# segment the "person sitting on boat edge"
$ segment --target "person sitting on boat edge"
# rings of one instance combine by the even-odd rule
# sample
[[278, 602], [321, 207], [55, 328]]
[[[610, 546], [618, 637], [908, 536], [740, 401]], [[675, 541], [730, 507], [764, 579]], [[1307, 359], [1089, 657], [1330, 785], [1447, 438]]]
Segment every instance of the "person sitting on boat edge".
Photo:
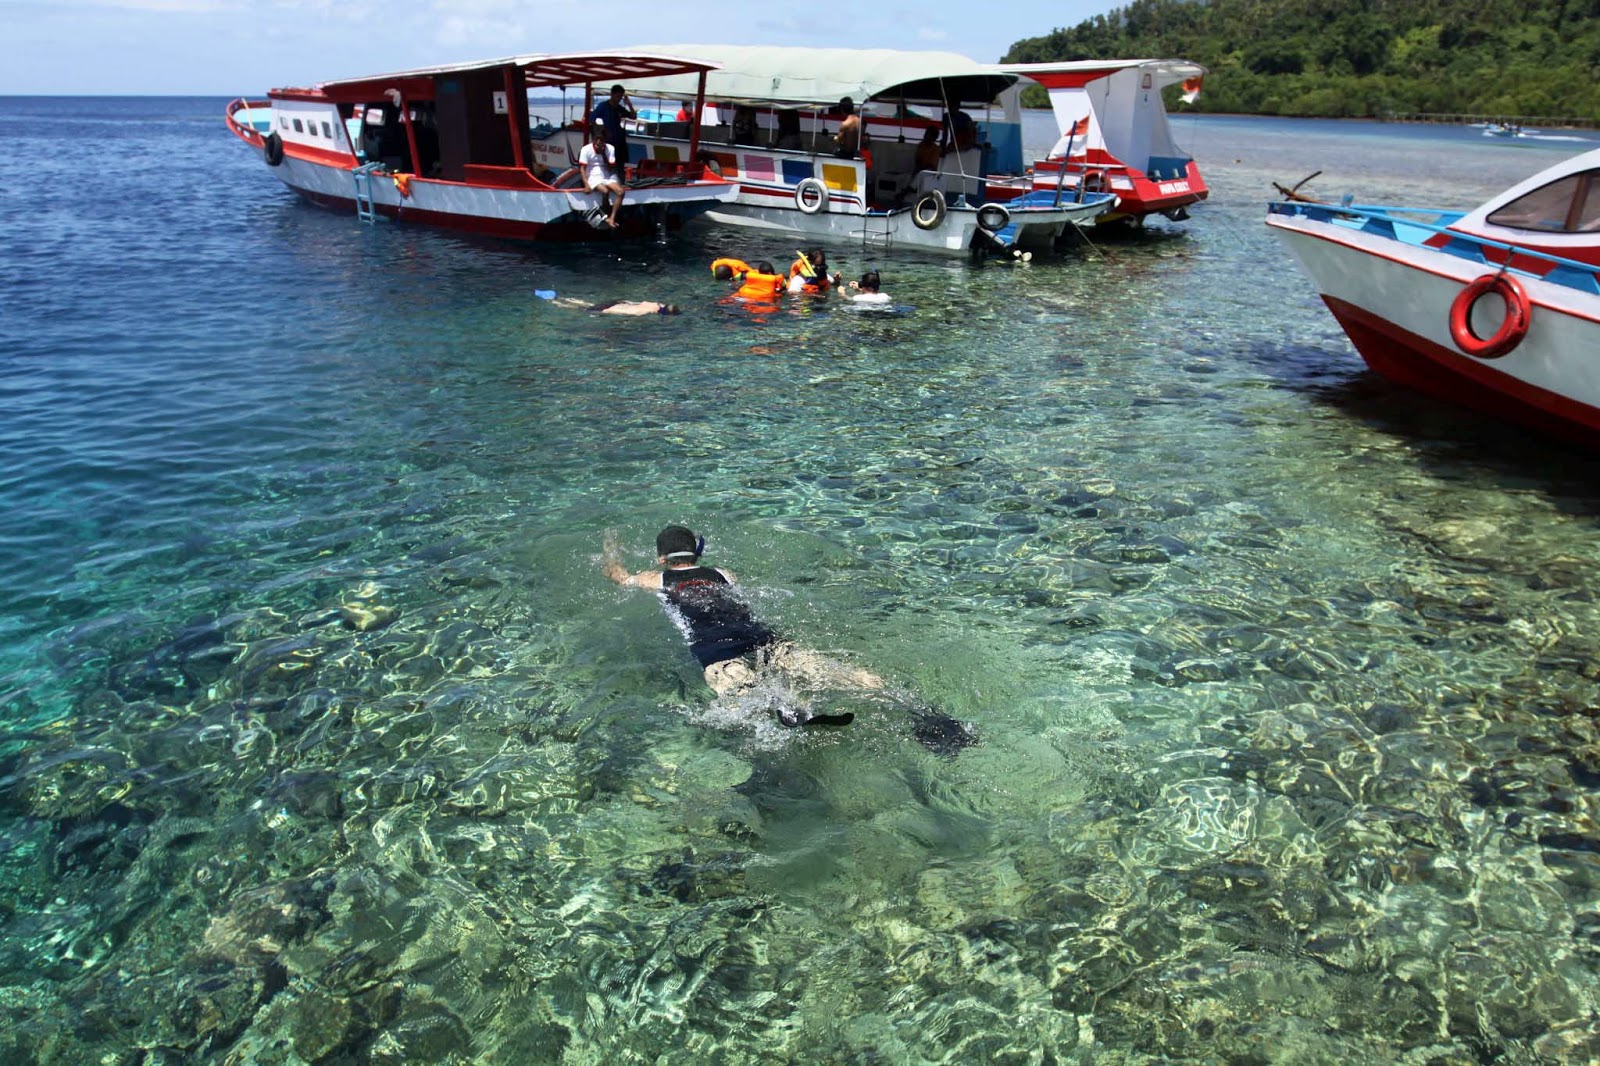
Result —
[[[758, 619], [737, 592], [735, 575], [724, 569], [700, 565], [706, 541], [684, 525], [667, 525], [655, 537], [658, 569], [630, 574], [621, 563], [619, 546], [610, 532], [604, 536], [601, 561], [604, 575], [621, 586], [656, 591], [670, 616], [689, 641], [690, 651], [702, 669], [705, 682], [720, 698], [739, 696], [774, 675], [808, 687], [847, 689], [864, 692], [885, 692], [886, 681], [870, 671], [836, 661], [784, 638]], [[977, 740], [961, 723], [921, 705], [911, 708], [916, 739], [935, 752], [952, 755]], [[785, 726], [850, 724], [854, 714], [815, 715], [795, 706], [781, 706], [778, 715]]]
[[600, 193], [602, 197], [602, 206], [609, 210], [608, 225], [615, 228], [625, 192], [624, 186], [616, 178], [614, 169], [616, 156], [613, 148], [608, 144], [604, 127], [595, 123], [591, 130], [591, 140], [580, 152], [578, 162], [585, 186], [589, 191]]
[[805, 291], [816, 293], [825, 291], [831, 286], [843, 285], [843, 275], [836, 273], [830, 277], [824, 250], [815, 247], [798, 253], [798, 257], [790, 267], [789, 273], [788, 292], [795, 293]]
[[849, 298], [853, 303], [873, 305], [889, 304], [890, 296], [880, 291], [881, 281], [878, 270], [869, 270], [861, 276], [860, 280], [849, 284], [851, 292]]

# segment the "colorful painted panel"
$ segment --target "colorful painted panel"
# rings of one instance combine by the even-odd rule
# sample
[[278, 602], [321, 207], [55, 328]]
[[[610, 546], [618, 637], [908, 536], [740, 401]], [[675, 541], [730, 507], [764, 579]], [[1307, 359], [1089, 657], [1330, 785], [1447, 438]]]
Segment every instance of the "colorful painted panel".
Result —
[[744, 174], [750, 178], [771, 181], [776, 180], [776, 160], [771, 157], [752, 154], [747, 153], [744, 158]]
[[667, 145], [656, 145], [654, 148], [654, 158], [660, 161], [667, 162], [676, 163], [680, 161], [680, 153], [678, 147]]
[[739, 173], [738, 161], [736, 153], [711, 151], [707, 153], [718, 165], [722, 177], [727, 178], [736, 177]]
[[813, 164], [809, 159], [783, 159], [782, 164], [783, 181], [787, 184], [796, 185], [801, 181], [815, 176]]
[[822, 163], [823, 181], [829, 188], [852, 192], [858, 188], [857, 171], [854, 165]]

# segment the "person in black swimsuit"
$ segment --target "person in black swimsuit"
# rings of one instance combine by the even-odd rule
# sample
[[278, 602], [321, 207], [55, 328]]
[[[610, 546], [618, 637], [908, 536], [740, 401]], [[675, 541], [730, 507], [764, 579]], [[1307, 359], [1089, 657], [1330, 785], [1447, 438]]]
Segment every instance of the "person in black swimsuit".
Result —
[[[688, 641], [691, 653], [704, 670], [705, 681], [721, 697], [736, 696], [756, 686], [764, 675], [785, 675], [807, 686], [877, 691], [886, 689], [884, 680], [871, 672], [841, 663], [782, 638], [758, 619], [736, 591], [734, 575], [723, 569], [699, 565], [705, 542], [685, 526], [672, 525], [662, 529], [655, 540], [660, 569], [630, 574], [620, 561], [618, 545], [608, 533], [602, 553], [603, 574], [620, 585], [655, 591]], [[931, 710], [913, 710], [917, 739], [933, 750], [950, 755], [976, 741], [959, 722]], [[810, 715], [785, 707], [778, 714], [784, 725], [849, 724], [854, 715]]]

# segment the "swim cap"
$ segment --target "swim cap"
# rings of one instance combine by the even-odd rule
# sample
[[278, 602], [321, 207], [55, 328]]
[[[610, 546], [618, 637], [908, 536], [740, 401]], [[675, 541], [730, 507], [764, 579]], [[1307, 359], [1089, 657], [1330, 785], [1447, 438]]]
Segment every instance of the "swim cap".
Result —
[[680, 525], [670, 525], [661, 530], [656, 539], [657, 555], [666, 558], [698, 558], [703, 550], [704, 542], [703, 538], [697, 539], [692, 530]]

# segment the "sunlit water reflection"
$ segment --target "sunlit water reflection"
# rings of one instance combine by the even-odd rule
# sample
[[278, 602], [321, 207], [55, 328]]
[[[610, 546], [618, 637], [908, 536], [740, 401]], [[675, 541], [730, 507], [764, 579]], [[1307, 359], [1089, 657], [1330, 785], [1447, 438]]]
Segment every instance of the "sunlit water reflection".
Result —
[[[0, 101], [3, 170], [35, 179], [0, 195], [0, 339], [4, 339], [0, 691], [8, 734], [0, 751], [0, 1045], [7, 1061], [409, 1062], [1270, 1060], [1592, 1058], [1598, 854], [1594, 462], [1390, 388], [1368, 374], [1261, 220], [1273, 179], [1368, 200], [1466, 206], [1559, 156], [1446, 130], [1180, 118], [1216, 192], [1191, 223], [1012, 269], [894, 255], [877, 260], [897, 314], [806, 304], [760, 319], [723, 302], [704, 265], [717, 252], [784, 259], [786, 243], [710, 228], [669, 246], [535, 251], [355, 220], [298, 205], [220, 129], [220, 101]], [[771, 717], [782, 691], [715, 703], [655, 602], [600, 578], [601, 532], [615, 528], [642, 569], [657, 527], [693, 524], [781, 631], [887, 677], [889, 694], [810, 693], [804, 699], [858, 716], [848, 730], [784, 730]], [[614, 321], [534, 300], [531, 291], [680, 302], [682, 318]], [[983, 742], [951, 760], [915, 743], [910, 715], [928, 705], [974, 725]], [[116, 144], [128, 167], [84, 171], [64, 141]], [[865, 265], [859, 248], [829, 251], [847, 274]]]

